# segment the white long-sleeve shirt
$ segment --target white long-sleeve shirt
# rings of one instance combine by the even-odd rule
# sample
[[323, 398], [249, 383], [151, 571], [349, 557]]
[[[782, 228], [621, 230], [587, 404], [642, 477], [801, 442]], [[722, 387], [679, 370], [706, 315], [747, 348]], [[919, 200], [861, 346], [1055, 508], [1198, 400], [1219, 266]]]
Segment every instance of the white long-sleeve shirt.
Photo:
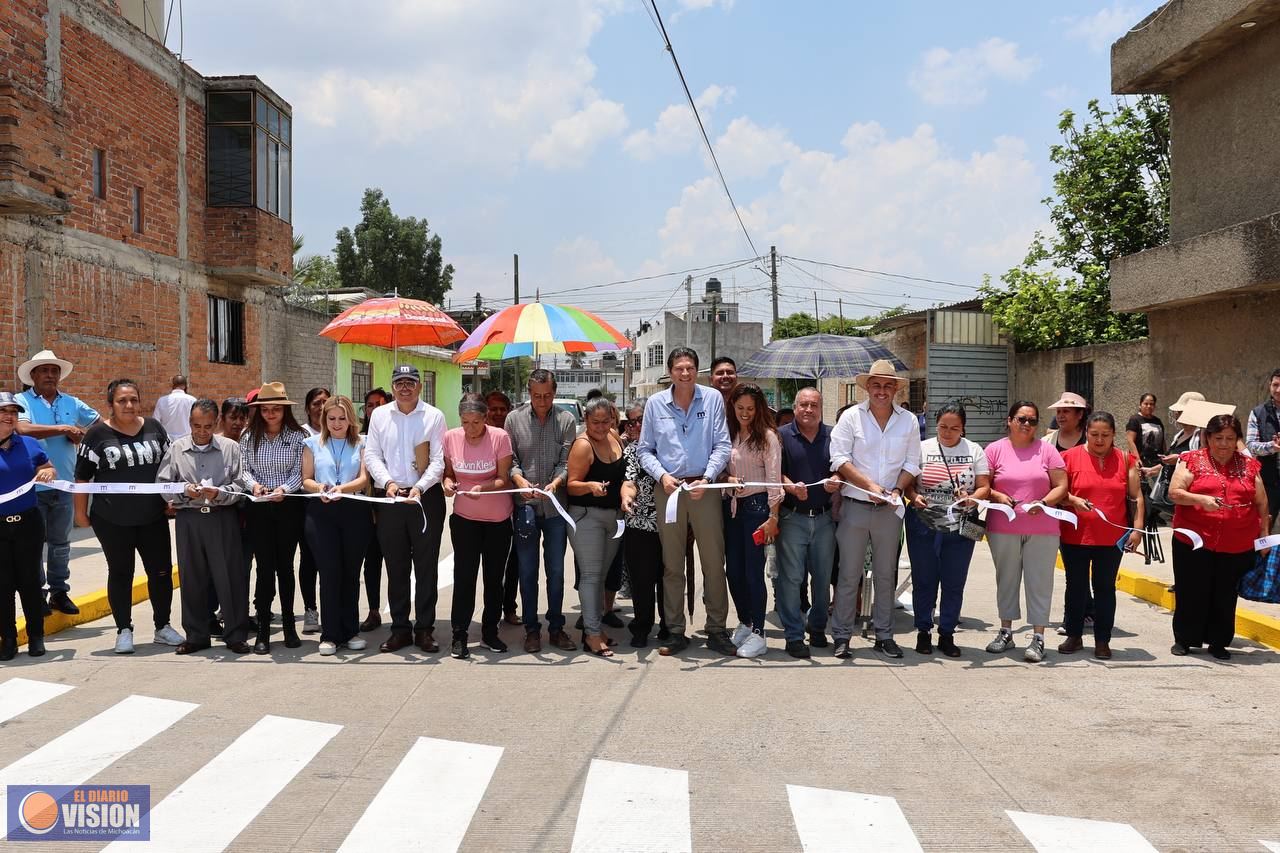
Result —
[[[445, 468], [444, 453], [444, 439], [447, 427], [443, 413], [437, 408], [419, 400], [416, 407], [406, 415], [395, 403], [378, 407], [371, 416], [365, 447], [365, 462], [367, 470], [378, 488], [384, 488], [388, 482], [394, 482], [402, 488], [416, 487], [423, 492], [442, 481]], [[425, 442], [429, 443], [429, 459], [425, 472], [418, 473], [415, 468], [415, 448]]]
[[171, 440], [190, 434], [190, 416], [192, 405], [196, 402], [196, 398], [180, 388], [175, 388], [168, 394], [157, 399], [152, 415], [165, 429]]
[[[831, 470], [835, 472], [847, 461], [873, 481], [887, 490], [895, 489], [900, 474], [905, 471], [913, 476], [920, 475], [921, 446], [918, 420], [914, 414], [896, 405], [883, 431], [870, 411], [868, 402], [864, 401], [846, 411], [832, 431], [830, 438]], [[866, 500], [863, 494], [847, 485], [841, 489], [845, 496]]]

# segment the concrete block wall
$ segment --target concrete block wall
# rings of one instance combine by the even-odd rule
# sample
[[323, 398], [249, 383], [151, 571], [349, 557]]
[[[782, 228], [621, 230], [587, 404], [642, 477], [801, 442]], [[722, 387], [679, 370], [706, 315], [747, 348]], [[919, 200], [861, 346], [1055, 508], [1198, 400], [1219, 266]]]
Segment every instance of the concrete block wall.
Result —
[[[313, 387], [335, 388], [336, 372], [336, 344], [318, 334], [331, 318], [324, 313], [289, 305], [278, 299], [272, 299], [264, 303], [261, 309], [263, 320], [262, 329], [263, 381], [282, 381], [293, 399], [300, 402], [307, 390]], [[301, 409], [294, 413], [301, 418]]]

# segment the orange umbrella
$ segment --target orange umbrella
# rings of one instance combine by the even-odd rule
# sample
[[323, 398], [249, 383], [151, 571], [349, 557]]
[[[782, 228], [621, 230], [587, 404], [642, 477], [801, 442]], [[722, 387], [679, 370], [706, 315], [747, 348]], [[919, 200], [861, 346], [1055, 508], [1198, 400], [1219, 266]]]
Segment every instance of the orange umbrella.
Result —
[[468, 333], [441, 309], [426, 302], [397, 296], [369, 299], [344, 311], [326, 326], [319, 334], [341, 343], [370, 345], [394, 350], [400, 346], [430, 346], [443, 347], [466, 338]]

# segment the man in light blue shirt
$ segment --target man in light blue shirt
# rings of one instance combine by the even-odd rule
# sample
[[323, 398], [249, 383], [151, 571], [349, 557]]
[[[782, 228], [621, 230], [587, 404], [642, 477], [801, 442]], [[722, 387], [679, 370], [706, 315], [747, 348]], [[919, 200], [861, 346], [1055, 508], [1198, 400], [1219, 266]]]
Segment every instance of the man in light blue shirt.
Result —
[[[684, 593], [686, 586], [684, 567], [688, 531], [692, 529], [702, 567], [708, 648], [733, 657], [737, 651], [726, 628], [729, 604], [724, 564], [724, 538], [721, 499], [699, 487], [715, 481], [728, 465], [731, 449], [723, 400], [717, 390], [697, 385], [698, 354], [690, 348], [676, 346], [666, 360], [672, 386], [650, 398], [646, 404], [637, 452], [640, 464], [662, 487], [655, 490], [664, 564], [663, 587], [665, 613], [671, 636], [658, 650], [664, 656], [680, 654], [690, 644], [685, 635]], [[675, 523], [666, 523], [666, 506], [683, 484], [691, 489], [679, 499]]]
[[[58, 480], [73, 481], [77, 447], [87, 428], [99, 418], [98, 412], [77, 398], [59, 391], [59, 382], [72, 373], [73, 363], [58, 358], [49, 350], [43, 350], [19, 367], [18, 376], [23, 383], [32, 387], [19, 395], [25, 405], [18, 426], [18, 433], [38, 440], [55, 468]], [[42, 584], [47, 580], [48, 592], [45, 616], [54, 609], [70, 615], [78, 614], [79, 610], [69, 597], [70, 534], [74, 522], [72, 494], [40, 487], [36, 498], [46, 529], [47, 556]]]

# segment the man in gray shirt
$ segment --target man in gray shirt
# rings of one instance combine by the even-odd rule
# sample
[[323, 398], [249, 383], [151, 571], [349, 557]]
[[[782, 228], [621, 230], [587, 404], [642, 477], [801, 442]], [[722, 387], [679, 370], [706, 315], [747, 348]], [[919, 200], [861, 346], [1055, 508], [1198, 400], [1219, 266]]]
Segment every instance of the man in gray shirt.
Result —
[[[564, 562], [568, 532], [566, 523], [544, 495], [531, 495], [526, 498], [517, 496], [513, 519], [524, 624], [526, 632], [525, 650], [530, 653], [541, 652], [541, 626], [538, 616], [538, 544], [541, 536], [547, 589], [547, 614], [549, 641], [562, 650], [576, 650], [576, 644], [564, 630], [565, 618], [562, 611], [564, 579]], [[570, 446], [575, 439], [577, 430], [574, 416], [554, 406], [556, 379], [550, 370], [538, 369], [531, 373], [528, 382], [530, 400], [509, 413], [504, 423], [513, 447], [512, 480], [518, 488], [538, 487], [553, 493], [562, 506], [567, 503], [567, 461]]]
[[235, 506], [242, 494], [251, 491], [243, 472], [240, 444], [214, 433], [220, 407], [212, 400], [202, 399], [193, 404], [189, 417], [190, 432], [171, 443], [158, 471], [157, 482], [187, 483], [186, 491], [166, 498], [176, 511], [177, 554], [182, 577], [182, 622], [186, 640], [177, 646], [176, 653], [182, 655], [211, 648], [208, 591], [211, 583], [222, 608], [225, 629], [222, 637], [228, 649], [238, 654], [248, 654], [248, 579], [241, 546], [239, 519]]

